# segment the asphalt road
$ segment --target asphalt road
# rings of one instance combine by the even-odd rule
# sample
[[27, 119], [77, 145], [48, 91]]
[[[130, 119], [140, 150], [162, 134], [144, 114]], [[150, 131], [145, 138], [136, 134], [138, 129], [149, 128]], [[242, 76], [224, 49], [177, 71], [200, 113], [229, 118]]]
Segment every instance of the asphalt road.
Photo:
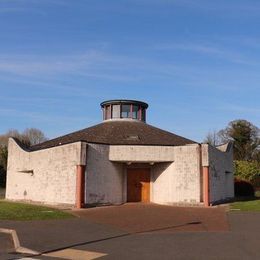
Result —
[[101, 259], [201, 259], [237, 259], [260, 259], [260, 248], [259, 244], [260, 238], [260, 213], [229, 213], [227, 217], [230, 227], [230, 231], [208, 232], [168, 232], [136, 234], [79, 246], [73, 249], [84, 251], [97, 252], [106, 255]]
[[[38, 250], [44, 255], [32, 257], [35, 259], [129, 259], [260, 259], [260, 213], [227, 213], [221, 208], [207, 210], [166, 207], [154, 207], [142, 208], [138, 206], [134, 208], [108, 208], [79, 211], [81, 217], [67, 220], [23, 222], [1, 221], [0, 227], [16, 229], [22, 245], [34, 250]], [[18, 259], [23, 256], [2, 253], [0, 259]], [[134, 222], [142, 220], [143, 226], [138, 223], [135, 227]], [[127, 214], [129, 210], [133, 216]], [[194, 224], [184, 225], [190, 222]]]
[[13, 243], [10, 235], [9, 234], [1, 233], [0, 234], [0, 253], [3, 252], [4, 252], [4, 253], [13, 251]]

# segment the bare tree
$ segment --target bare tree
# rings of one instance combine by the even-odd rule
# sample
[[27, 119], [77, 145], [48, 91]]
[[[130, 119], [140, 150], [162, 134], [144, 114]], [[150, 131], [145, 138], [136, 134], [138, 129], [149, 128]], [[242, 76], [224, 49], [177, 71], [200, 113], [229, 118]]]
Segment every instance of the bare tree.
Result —
[[7, 162], [8, 152], [8, 141], [9, 137], [13, 137], [17, 139], [24, 144], [29, 146], [37, 144], [47, 140], [47, 139], [42, 131], [38, 129], [34, 128], [28, 128], [22, 133], [15, 129], [12, 129], [8, 131], [4, 134], [0, 136], [0, 186], [1, 186], [5, 187], [6, 179]]
[[34, 128], [26, 128], [22, 135], [30, 144], [31, 145], [33, 145], [41, 143], [47, 140], [46, 136], [44, 134], [41, 130]]
[[211, 131], [213, 132], [208, 132], [208, 133], [205, 138], [203, 142], [206, 143], [207, 143], [213, 146], [216, 146], [221, 144], [221, 140], [219, 136], [219, 132], [215, 130]]
[[5, 134], [1, 135], [0, 136], [0, 145], [2, 146], [6, 146], [8, 145], [8, 141], [9, 137], [13, 137], [18, 139], [20, 140], [22, 139], [22, 135], [20, 134], [18, 130], [14, 129], [12, 129], [8, 130]]

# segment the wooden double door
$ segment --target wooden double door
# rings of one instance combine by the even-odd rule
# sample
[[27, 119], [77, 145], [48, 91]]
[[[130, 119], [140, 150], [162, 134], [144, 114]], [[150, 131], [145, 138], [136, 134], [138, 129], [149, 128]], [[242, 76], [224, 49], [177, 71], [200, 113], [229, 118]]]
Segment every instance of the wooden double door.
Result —
[[150, 200], [150, 169], [148, 168], [130, 168], [128, 169], [127, 170], [127, 202], [149, 202]]

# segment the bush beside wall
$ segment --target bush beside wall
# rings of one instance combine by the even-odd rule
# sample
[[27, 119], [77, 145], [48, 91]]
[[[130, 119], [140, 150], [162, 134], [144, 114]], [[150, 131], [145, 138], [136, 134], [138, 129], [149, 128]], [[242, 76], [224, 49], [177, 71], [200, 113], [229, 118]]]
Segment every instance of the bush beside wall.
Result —
[[240, 180], [244, 180], [251, 183], [253, 186], [258, 187], [259, 184], [260, 186], [259, 176], [260, 178], [260, 163], [256, 161], [234, 161], [234, 169], [235, 177]]

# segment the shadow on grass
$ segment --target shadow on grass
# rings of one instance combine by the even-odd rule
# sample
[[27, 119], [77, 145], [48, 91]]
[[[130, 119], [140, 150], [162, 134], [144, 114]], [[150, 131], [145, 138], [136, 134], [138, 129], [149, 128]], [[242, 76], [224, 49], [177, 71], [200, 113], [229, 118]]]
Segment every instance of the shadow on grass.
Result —
[[234, 198], [233, 201], [234, 202], [238, 202], [251, 201], [260, 200], [260, 197], [254, 196], [238, 196]]
[[260, 200], [260, 191], [256, 190], [255, 193], [255, 195], [253, 196], [235, 196], [235, 199], [234, 197], [233, 202], [251, 201]]
[[4, 199], [5, 197], [5, 188], [0, 187], [0, 199]]
[[218, 201], [212, 204], [213, 206], [222, 205], [226, 205], [224, 204], [228, 205], [236, 202], [240, 202], [255, 201], [260, 201], [260, 194], [258, 194], [254, 196], [236, 196], [233, 198]]
[[240, 196], [235, 198], [234, 202], [230, 204], [230, 210], [233, 211], [240, 211], [255, 212], [259, 212], [260, 210], [260, 198], [257, 196]]

